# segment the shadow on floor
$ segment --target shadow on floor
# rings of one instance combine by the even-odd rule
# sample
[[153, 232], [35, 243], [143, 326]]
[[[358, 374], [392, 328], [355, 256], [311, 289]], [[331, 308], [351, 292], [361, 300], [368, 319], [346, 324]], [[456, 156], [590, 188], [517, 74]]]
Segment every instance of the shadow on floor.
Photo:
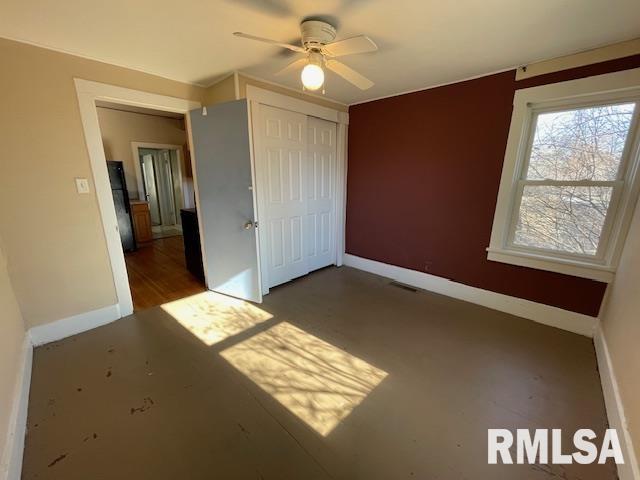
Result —
[[209, 292], [146, 310], [111, 324], [35, 350], [23, 478], [250, 479], [397, 479], [401, 478], [490, 479], [616, 479], [614, 465], [566, 465], [562, 466], [486, 465], [487, 428], [563, 428], [569, 437], [578, 428], [592, 428], [600, 437], [607, 423], [592, 343], [590, 339], [446, 297], [394, 288], [386, 279], [344, 267], [322, 270], [274, 291], [259, 306]]

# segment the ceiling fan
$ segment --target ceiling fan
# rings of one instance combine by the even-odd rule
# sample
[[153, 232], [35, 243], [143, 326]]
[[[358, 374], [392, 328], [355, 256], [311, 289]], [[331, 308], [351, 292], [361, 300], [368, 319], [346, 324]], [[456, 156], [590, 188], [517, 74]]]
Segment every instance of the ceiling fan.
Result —
[[302, 68], [301, 79], [304, 88], [313, 91], [320, 89], [324, 83], [324, 67], [332, 71], [357, 87], [363, 90], [367, 90], [373, 86], [373, 82], [335, 58], [354, 54], [377, 51], [377, 46], [369, 37], [362, 35], [334, 42], [336, 35], [336, 28], [330, 24], [320, 20], [309, 20], [301, 22], [301, 46], [289, 44], [240, 32], [234, 32], [235, 36], [263, 42], [282, 47], [306, 56], [291, 63], [277, 73], [278, 76]]

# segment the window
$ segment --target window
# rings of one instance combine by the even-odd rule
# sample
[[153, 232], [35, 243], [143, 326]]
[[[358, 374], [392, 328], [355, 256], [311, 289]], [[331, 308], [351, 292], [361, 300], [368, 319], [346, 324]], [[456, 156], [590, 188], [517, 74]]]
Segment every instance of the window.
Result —
[[603, 231], [613, 196], [618, 194], [623, 185], [619, 178], [621, 161], [629, 136], [629, 131], [635, 107], [634, 102], [615, 105], [601, 105], [569, 110], [535, 112], [531, 132], [531, 144], [520, 184], [518, 212], [516, 220], [512, 225], [512, 245], [595, 257], [603, 244]]
[[[637, 136], [640, 94], [640, 76], [634, 69], [631, 82], [635, 82], [635, 89], [588, 92], [592, 78], [523, 90], [516, 93], [513, 115], [488, 258], [494, 260], [606, 281], [611, 280], [637, 195], [636, 174], [638, 161]], [[597, 79], [630, 77], [627, 71], [593, 78]], [[563, 96], [573, 88], [574, 96]], [[562, 97], [554, 99], [555, 92]]]

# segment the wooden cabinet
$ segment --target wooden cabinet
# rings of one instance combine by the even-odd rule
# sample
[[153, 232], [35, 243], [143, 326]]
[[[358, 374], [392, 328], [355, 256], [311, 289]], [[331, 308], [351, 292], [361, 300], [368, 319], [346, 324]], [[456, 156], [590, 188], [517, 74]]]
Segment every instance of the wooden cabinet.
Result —
[[143, 243], [153, 241], [152, 227], [148, 202], [141, 201], [131, 201], [131, 212], [134, 229], [135, 238], [137, 243]]

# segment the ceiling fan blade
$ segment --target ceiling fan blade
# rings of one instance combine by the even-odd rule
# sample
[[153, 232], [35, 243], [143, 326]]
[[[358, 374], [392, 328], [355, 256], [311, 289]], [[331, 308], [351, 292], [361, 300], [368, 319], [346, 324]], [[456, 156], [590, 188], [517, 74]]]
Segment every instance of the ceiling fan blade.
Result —
[[378, 49], [377, 45], [368, 37], [364, 35], [354, 37], [331, 43], [326, 45], [322, 48], [323, 52], [332, 57], [337, 57], [354, 54], [377, 51]]
[[346, 80], [362, 90], [366, 90], [372, 87], [374, 83], [359, 73], [342, 63], [336, 60], [329, 59], [325, 63], [326, 67]]
[[233, 34], [238, 37], [244, 38], [271, 44], [277, 46], [279, 46], [296, 52], [303, 53], [307, 52], [303, 47], [284, 43], [269, 39], [239, 32], [234, 32]]
[[290, 63], [285, 67], [276, 73], [276, 75], [281, 75], [289, 73], [298, 69], [300, 69], [305, 66], [308, 62], [308, 58], [300, 58]]
[[234, 0], [235, 3], [243, 5], [257, 12], [278, 17], [282, 17], [294, 15], [294, 13], [284, 0]]

